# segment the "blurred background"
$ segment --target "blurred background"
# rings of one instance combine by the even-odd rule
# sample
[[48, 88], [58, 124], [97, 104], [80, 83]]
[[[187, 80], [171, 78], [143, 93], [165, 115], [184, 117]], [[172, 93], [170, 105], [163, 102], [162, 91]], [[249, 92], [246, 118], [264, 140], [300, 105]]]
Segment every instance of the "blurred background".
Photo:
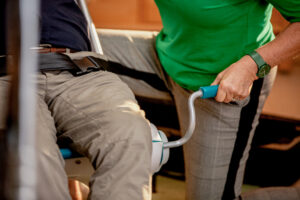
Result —
[[159, 13], [154, 1], [154, 0], [100, 0], [90, 0], [87, 1], [90, 13], [97, 28], [123, 29], [146, 30], [161, 30], [162, 26]]

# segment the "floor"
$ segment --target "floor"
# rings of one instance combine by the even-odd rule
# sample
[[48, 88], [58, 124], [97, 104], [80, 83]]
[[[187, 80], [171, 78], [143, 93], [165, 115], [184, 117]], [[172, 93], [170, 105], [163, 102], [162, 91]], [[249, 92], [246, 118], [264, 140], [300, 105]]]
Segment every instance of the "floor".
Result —
[[156, 193], [153, 193], [152, 199], [155, 200], [183, 200], [185, 196], [185, 182], [181, 180], [178, 180], [162, 176], [157, 176], [157, 189]]
[[[152, 196], [152, 200], [184, 200], [185, 196], [185, 182], [181, 180], [177, 180], [172, 178], [170, 178], [163, 176], [157, 176], [157, 190]], [[260, 187], [249, 185], [243, 185], [242, 190], [242, 192], [245, 192], [253, 190], [258, 188]]]

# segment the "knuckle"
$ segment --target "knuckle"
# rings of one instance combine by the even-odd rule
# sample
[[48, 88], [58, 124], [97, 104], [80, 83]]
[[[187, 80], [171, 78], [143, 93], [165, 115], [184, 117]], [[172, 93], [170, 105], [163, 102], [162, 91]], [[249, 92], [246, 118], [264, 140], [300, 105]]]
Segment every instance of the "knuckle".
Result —
[[227, 91], [228, 90], [230, 86], [227, 82], [223, 81], [220, 85], [220, 87], [222, 90]]
[[249, 94], [243, 93], [240, 95], [241, 99], [245, 99], [248, 95]]

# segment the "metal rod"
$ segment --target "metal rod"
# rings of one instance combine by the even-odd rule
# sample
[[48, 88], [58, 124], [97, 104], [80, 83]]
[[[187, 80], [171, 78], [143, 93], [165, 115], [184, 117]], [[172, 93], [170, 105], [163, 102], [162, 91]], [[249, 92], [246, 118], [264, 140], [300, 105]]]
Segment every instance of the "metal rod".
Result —
[[81, 8], [86, 20], [87, 20], [88, 25], [90, 33], [92, 47], [93, 51], [94, 51], [99, 54], [103, 55], [103, 51], [101, 45], [98, 34], [97, 33], [95, 26], [92, 20], [86, 4], [85, 0], [78, 0], [79, 7]]
[[38, 20], [37, 16], [39, 16], [39, 0], [21, 0], [20, 3], [21, 36], [21, 57], [20, 61], [19, 101], [19, 162], [20, 166], [19, 171], [19, 184], [18, 199], [29, 199], [36, 200], [36, 173], [37, 169], [36, 164], [35, 141], [35, 126], [36, 108], [35, 110], [36, 102], [36, 82], [35, 77], [37, 69], [37, 55], [35, 51], [30, 51], [31, 47], [38, 46]]
[[187, 142], [191, 137], [193, 134], [195, 127], [196, 121], [194, 103], [195, 99], [203, 96], [203, 94], [202, 90], [199, 90], [195, 92], [189, 97], [188, 103], [189, 111], [189, 119], [190, 121], [189, 126], [184, 136], [178, 140], [165, 143], [164, 144], [164, 148], [172, 148], [181, 146]]

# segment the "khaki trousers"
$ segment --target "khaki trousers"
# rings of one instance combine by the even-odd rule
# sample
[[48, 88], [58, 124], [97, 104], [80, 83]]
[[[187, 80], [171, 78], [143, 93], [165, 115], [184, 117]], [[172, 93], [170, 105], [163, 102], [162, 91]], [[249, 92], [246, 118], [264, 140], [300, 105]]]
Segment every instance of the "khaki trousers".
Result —
[[[65, 141], [75, 150], [89, 158], [95, 170], [90, 181], [91, 192], [88, 199], [113, 200], [138, 200], [151, 198], [151, 189], [150, 184], [151, 176], [150, 172], [152, 147], [150, 127], [144, 116], [144, 112], [140, 109], [131, 90], [116, 75], [104, 71], [92, 72], [83, 76], [75, 77], [67, 71], [54, 71], [52, 72], [38, 73], [37, 78], [38, 89], [37, 98], [36, 130], [37, 174], [37, 187], [38, 199], [48, 200], [66, 200], [71, 198], [68, 191], [68, 183], [64, 168], [64, 162], [57, 145], [57, 138]], [[3, 112], [7, 98], [7, 90], [9, 86], [9, 77], [0, 77], [0, 83], [1, 113], [0, 128], [4, 127], [4, 121]]]

